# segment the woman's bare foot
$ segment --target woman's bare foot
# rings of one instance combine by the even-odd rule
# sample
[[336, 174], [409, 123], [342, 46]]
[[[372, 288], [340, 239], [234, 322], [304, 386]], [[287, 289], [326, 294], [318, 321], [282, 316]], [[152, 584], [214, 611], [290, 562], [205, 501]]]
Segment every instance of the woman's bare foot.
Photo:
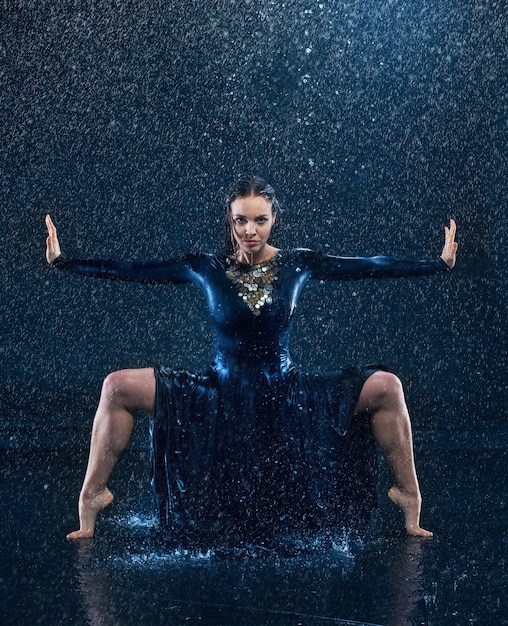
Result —
[[113, 501], [114, 497], [107, 487], [89, 499], [81, 494], [79, 501], [79, 507], [80, 529], [76, 531], [69, 533], [66, 538], [71, 539], [89, 538], [93, 536], [94, 532], [95, 523], [98, 513], [109, 505]]
[[419, 523], [421, 504], [421, 497], [418, 495], [413, 496], [403, 491], [398, 486], [393, 486], [388, 492], [388, 496], [402, 511], [405, 517], [405, 527], [408, 534], [413, 536], [428, 537], [433, 536], [433, 533], [420, 527]]

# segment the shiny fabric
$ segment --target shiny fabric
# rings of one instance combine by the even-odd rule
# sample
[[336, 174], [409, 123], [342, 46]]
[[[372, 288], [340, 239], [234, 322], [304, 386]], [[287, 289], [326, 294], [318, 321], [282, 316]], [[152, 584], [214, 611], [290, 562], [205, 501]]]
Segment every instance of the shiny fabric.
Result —
[[[328, 373], [308, 373], [295, 366], [288, 351], [291, 321], [300, 291], [309, 279], [328, 281], [430, 275], [448, 270], [441, 260], [410, 260], [387, 257], [343, 258], [300, 249], [280, 253], [260, 266], [241, 265], [221, 255], [194, 254], [167, 261], [78, 261], [61, 257], [53, 264], [58, 268], [89, 276], [153, 283], [195, 283], [205, 291], [217, 343], [214, 361], [204, 374], [156, 367], [156, 410], [151, 426], [152, 458], [152, 481], [161, 527], [176, 545], [215, 547], [252, 542], [263, 545], [285, 536], [308, 538], [330, 535], [345, 527], [364, 532], [376, 503], [376, 455], [367, 415], [353, 415], [363, 383], [377, 368], [347, 368]], [[263, 267], [272, 278], [251, 286]], [[259, 294], [252, 298], [249, 291], [259, 289]]]

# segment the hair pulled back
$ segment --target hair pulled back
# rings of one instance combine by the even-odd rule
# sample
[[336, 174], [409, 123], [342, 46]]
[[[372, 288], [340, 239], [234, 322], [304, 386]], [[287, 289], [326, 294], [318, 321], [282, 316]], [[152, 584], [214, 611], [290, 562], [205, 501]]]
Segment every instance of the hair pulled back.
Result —
[[274, 188], [263, 179], [257, 176], [243, 176], [232, 185], [225, 199], [225, 228], [226, 226], [224, 253], [228, 256], [234, 256], [236, 252], [236, 246], [232, 231], [231, 210], [231, 205], [235, 199], [240, 198], [254, 196], [262, 196], [271, 203], [272, 212], [275, 214], [279, 209], [279, 203], [276, 197]]

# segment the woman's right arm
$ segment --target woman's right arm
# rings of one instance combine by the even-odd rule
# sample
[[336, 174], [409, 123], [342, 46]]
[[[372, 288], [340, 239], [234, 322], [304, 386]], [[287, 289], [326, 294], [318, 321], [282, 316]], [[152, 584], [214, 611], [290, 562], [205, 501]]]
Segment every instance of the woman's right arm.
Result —
[[126, 261], [104, 260], [88, 260], [68, 259], [61, 254], [56, 228], [48, 214], [45, 219], [48, 230], [48, 236], [46, 240], [46, 259], [55, 268], [72, 272], [81, 275], [108, 279], [150, 283], [179, 283], [194, 282], [196, 275], [196, 266], [199, 255], [187, 256], [164, 261]]

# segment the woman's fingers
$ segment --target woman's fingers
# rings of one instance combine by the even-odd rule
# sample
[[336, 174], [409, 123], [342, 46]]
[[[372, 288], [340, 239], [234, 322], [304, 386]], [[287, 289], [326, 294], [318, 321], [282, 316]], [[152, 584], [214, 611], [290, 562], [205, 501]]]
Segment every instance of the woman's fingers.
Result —
[[445, 244], [449, 246], [452, 251], [456, 251], [458, 245], [455, 241], [456, 229], [456, 224], [454, 220], [450, 218], [450, 227], [445, 227], [446, 236], [445, 239]]
[[46, 256], [48, 263], [52, 263], [61, 253], [60, 246], [58, 240], [56, 229], [48, 213], [45, 219], [48, 232], [48, 236], [46, 240]]
[[46, 225], [48, 229], [48, 233], [51, 233], [51, 229], [54, 228], [54, 225], [49, 214], [47, 214], [45, 218]]
[[455, 238], [456, 228], [456, 224], [454, 220], [450, 218], [450, 227], [445, 227], [446, 239], [447, 243], [453, 243]]
[[453, 268], [455, 264], [456, 260], [456, 254], [458, 246], [457, 242], [455, 241], [456, 229], [456, 224], [454, 220], [450, 218], [450, 227], [445, 226], [445, 242], [443, 250], [441, 257], [446, 264], [451, 268]]

